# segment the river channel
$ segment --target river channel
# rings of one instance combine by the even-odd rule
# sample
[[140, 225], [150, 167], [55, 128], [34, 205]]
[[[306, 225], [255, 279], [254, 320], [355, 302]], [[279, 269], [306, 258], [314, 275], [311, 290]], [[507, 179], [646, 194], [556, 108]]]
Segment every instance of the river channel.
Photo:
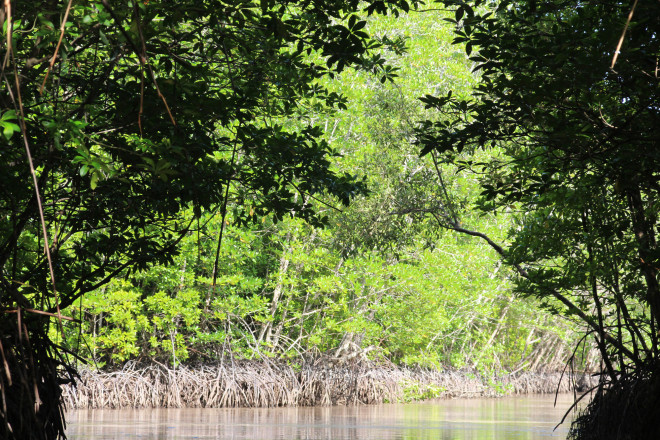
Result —
[[167, 439], [185, 440], [194, 439], [243, 440], [474, 440], [506, 440], [513, 439], [536, 440], [565, 438], [568, 431], [568, 421], [554, 429], [572, 403], [572, 396], [560, 395], [555, 407], [553, 395], [519, 397], [433, 400], [420, 403], [355, 406], [281, 408], [195, 409], [88, 410], [71, 411], [67, 415], [68, 424], [67, 435], [70, 440]]

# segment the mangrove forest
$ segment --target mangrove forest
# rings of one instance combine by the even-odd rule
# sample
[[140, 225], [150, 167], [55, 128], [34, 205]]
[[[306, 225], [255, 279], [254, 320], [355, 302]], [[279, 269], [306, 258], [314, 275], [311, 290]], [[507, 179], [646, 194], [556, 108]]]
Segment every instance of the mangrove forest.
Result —
[[402, 402], [459, 395], [573, 391], [579, 412], [570, 425], [571, 440], [660, 438], [660, 203], [660, 3], [656, 1], [502, 0], [3, 0], [0, 19], [0, 437], [13, 440], [64, 440], [67, 408], [130, 407], [339, 405]]

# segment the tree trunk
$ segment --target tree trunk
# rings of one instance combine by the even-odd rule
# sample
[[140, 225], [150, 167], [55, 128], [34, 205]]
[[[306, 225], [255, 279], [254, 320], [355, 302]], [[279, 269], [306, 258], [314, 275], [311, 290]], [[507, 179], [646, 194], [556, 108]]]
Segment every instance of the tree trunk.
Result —
[[[275, 317], [284, 286], [284, 279], [289, 267], [290, 261], [287, 247], [282, 252], [280, 259], [279, 269], [277, 277], [277, 283], [274, 289], [270, 310], [271, 321], [264, 322], [261, 328], [257, 342], [258, 343], [265, 343], [269, 344], [271, 342], [272, 332], [272, 321]], [[285, 241], [285, 246], [288, 246], [291, 238], [290, 233], [287, 233]]]

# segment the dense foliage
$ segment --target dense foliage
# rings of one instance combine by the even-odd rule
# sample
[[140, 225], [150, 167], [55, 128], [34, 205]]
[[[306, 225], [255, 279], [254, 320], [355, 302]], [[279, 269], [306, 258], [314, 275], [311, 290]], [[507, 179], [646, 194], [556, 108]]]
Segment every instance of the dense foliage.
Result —
[[[537, 1], [505, 1], [496, 3], [480, 2], [444, 2], [455, 6], [456, 42], [463, 43], [482, 76], [472, 96], [466, 99], [449, 94], [422, 98], [425, 103], [448, 118], [424, 123], [417, 135], [423, 153], [437, 152], [445, 163], [460, 163], [465, 169], [482, 176], [480, 204], [482, 211], [511, 212], [517, 220], [510, 245], [502, 247], [493, 244], [518, 274], [517, 290], [539, 298], [552, 311], [581, 320], [595, 339], [604, 363], [603, 385], [614, 390], [639, 386], [635, 399], [644, 399], [641, 382], [656, 383], [660, 295], [658, 280], [660, 253], [657, 243], [660, 154], [658, 57], [660, 53], [660, 5], [653, 1], [625, 2]], [[582, 429], [581, 434], [601, 438], [621, 431], [640, 439], [657, 431], [657, 417], [639, 408], [621, 414], [622, 424], [613, 430], [606, 419]], [[467, 232], [447, 214], [445, 227]], [[483, 161], [480, 151], [496, 151], [500, 154]], [[651, 411], [656, 404], [643, 406]]]
[[[56, 366], [65, 362], [47, 334], [48, 316], [57, 315], [77, 299], [127, 272], [143, 269], [154, 262], [171, 263], [178, 243], [195, 227], [203, 212], [226, 214], [229, 196], [236, 200], [234, 218], [245, 223], [271, 212], [279, 220], [286, 214], [321, 224], [323, 218], [315, 214], [309, 202], [314, 195], [329, 194], [345, 204], [364, 187], [351, 176], [331, 171], [329, 158], [335, 154], [322, 137], [321, 129], [304, 117], [308, 112], [345, 106], [342, 97], [319, 84], [319, 79], [354, 64], [391, 77], [381, 59], [368, 54], [374, 45], [356, 14], [359, 1], [322, 2], [224, 1], [141, 1], [49, 2], [5, 2], [0, 17], [5, 33], [2, 49], [1, 123], [4, 147], [0, 150], [0, 289], [2, 350], [2, 433], [7, 438], [52, 438], [62, 432]], [[394, 7], [408, 9], [407, 1], [364, 3], [365, 13], [386, 13]]]
[[[167, 1], [103, 0], [95, 2], [5, 3], [0, 18], [6, 32], [2, 55], [0, 182], [0, 339], [3, 436], [10, 438], [55, 438], [64, 431], [58, 402], [60, 382], [76, 377], [66, 352], [110, 369], [134, 360], [178, 364], [241, 358], [297, 361], [318, 354], [335, 363], [368, 358], [422, 366], [514, 371], [559, 366], [569, 359], [583, 367], [590, 357], [588, 344], [571, 357], [575, 326], [552, 315], [559, 314], [584, 324], [595, 337], [612, 383], [657, 358], [657, 197], [657, 5], [642, 1], [628, 24], [628, 6], [613, 2], [443, 2], [454, 15], [431, 10], [405, 15], [419, 1]], [[621, 34], [624, 42], [615, 64], [612, 57]], [[521, 300], [513, 293], [511, 279], [527, 299]]]
[[117, 279], [78, 302], [71, 313], [83, 321], [82, 333], [76, 325], [66, 325], [65, 345], [101, 366], [115, 368], [128, 361], [156, 361], [168, 364], [212, 362], [229, 358], [288, 359], [295, 364], [304, 356], [328, 356], [334, 363], [366, 357], [434, 368], [469, 368], [483, 371], [558, 368], [569, 355], [572, 330], [545, 313], [540, 319], [533, 301], [519, 301], [510, 293], [509, 273], [500, 265], [498, 255], [484, 242], [438, 231], [435, 215], [442, 211], [444, 181], [467, 222], [502, 239], [507, 227], [507, 217], [479, 216], [467, 213], [478, 188], [476, 179], [455, 174], [455, 167], [437, 168], [430, 158], [420, 158], [411, 142], [415, 120], [430, 115], [416, 98], [431, 88], [443, 91], [460, 84], [466, 94], [475, 79], [466, 57], [450, 44], [452, 29], [440, 19], [447, 14], [428, 13], [370, 20], [365, 28], [382, 40], [393, 41], [392, 47], [381, 54], [399, 75], [395, 84], [362, 69], [347, 72], [324, 84], [347, 97], [347, 108], [330, 114], [316, 114], [330, 144], [345, 156], [335, 165], [350, 172], [358, 170], [365, 174], [370, 194], [359, 196], [351, 206], [339, 211], [312, 200], [329, 220], [324, 230], [295, 219], [273, 223], [270, 218], [249, 226], [236, 224], [230, 215], [220, 254], [216, 287], [211, 287], [220, 217], [203, 217], [201, 229], [184, 237], [173, 263]]

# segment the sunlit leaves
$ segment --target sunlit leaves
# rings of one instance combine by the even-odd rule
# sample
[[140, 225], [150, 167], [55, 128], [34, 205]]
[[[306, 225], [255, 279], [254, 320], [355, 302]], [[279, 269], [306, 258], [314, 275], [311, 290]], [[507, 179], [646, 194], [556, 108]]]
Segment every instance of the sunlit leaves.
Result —
[[0, 129], [2, 129], [3, 135], [8, 142], [12, 137], [15, 132], [20, 132], [20, 127], [16, 124], [17, 118], [16, 114], [14, 110], [6, 110], [0, 117]]

